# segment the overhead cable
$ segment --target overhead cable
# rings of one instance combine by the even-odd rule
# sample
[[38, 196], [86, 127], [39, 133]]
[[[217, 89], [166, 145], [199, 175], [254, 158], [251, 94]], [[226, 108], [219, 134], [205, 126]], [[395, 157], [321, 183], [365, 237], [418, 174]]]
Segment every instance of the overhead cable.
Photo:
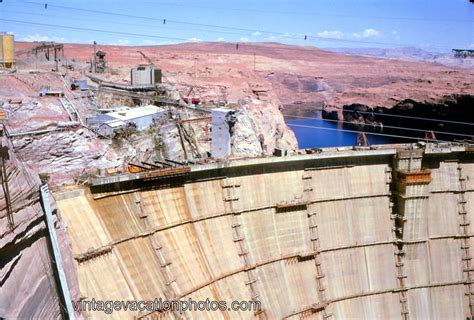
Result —
[[457, 133], [443, 131], [429, 130], [420, 129], [405, 127], [396, 126], [384, 125], [369, 123], [357, 123], [349, 121], [329, 119], [325, 119], [312, 117], [297, 116], [295, 115], [283, 114], [283, 116], [290, 118], [306, 119], [326, 121], [338, 123], [344, 123], [348, 124], [357, 125], [371, 126], [371, 127], [384, 129], [384, 128], [401, 130], [421, 132], [431, 131], [437, 134], [441, 134], [457, 136], [472, 138], [473, 135]]

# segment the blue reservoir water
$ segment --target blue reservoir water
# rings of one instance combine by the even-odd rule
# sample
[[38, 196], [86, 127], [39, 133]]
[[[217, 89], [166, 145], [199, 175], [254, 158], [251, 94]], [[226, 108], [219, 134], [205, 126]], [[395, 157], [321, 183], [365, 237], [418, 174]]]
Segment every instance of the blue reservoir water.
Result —
[[[341, 123], [327, 121], [323, 119], [303, 119], [286, 117], [285, 121], [289, 127], [293, 130], [298, 141], [299, 149], [310, 148], [339, 147], [342, 146], [352, 146], [356, 145], [357, 133], [342, 131], [338, 131], [338, 129], [344, 129]], [[395, 138], [366, 134], [370, 145], [385, 144], [401, 142], [406, 142], [406, 140], [402, 140]], [[299, 126], [319, 127], [319, 128], [297, 127]]]

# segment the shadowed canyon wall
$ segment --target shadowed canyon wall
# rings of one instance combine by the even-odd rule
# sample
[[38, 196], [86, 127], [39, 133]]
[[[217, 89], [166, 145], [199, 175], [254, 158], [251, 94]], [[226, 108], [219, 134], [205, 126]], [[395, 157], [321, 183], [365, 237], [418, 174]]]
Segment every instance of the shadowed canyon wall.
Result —
[[[64, 318], [64, 305], [60, 297], [48, 234], [39, 192], [40, 179], [18, 159], [12, 151], [13, 147], [6, 136], [0, 137], [1, 151], [0, 167], [2, 188], [0, 188], [0, 316], [9, 319], [59, 319]], [[71, 295], [75, 299], [79, 299], [79, 293], [75, 266], [71, 251], [71, 244], [66, 233], [66, 225], [56, 211], [55, 219], [56, 231]]]

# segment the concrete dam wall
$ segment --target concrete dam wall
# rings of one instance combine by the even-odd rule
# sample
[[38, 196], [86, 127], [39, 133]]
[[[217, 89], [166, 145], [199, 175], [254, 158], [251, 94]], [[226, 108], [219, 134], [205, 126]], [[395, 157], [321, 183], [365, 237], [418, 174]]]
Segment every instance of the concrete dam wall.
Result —
[[[81, 295], [84, 299], [117, 300], [192, 299], [196, 300], [255, 301], [261, 302], [261, 311], [184, 312], [186, 318], [233, 318], [398, 319], [462, 319], [474, 315], [472, 249], [469, 244], [473, 234], [470, 222], [474, 213], [474, 158], [467, 147], [401, 145], [373, 150], [334, 150], [312, 155], [242, 160], [191, 167], [190, 171], [173, 177], [142, 177], [134, 175], [96, 179], [92, 187], [69, 190], [55, 193], [57, 204], [67, 224], [74, 256], [77, 262]], [[171, 312], [122, 312], [112, 312], [111, 317], [176, 318], [178, 314]], [[98, 319], [107, 316], [102, 312], [93, 312], [88, 315]]]

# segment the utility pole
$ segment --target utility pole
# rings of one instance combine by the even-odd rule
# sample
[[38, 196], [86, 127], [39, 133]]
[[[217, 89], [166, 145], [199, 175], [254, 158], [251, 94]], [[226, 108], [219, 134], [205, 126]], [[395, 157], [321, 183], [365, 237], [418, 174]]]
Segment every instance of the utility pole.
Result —
[[59, 71], [58, 56], [58, 50], [55, 46], [54, 49], [54, 53], [55, 67], [55, 71], [57, 72]]
[[97, 44], [95, 40], [93, 43], [93, 65], [92, 69], [93, 73], [96, 73], [97, 69], [96, 71], [96, 44]]
[[254, 74], [256, 74], [256, 53], [254, 53]]
[[196, 66], [197, 58], [195, 58], [194, 61], [194, 77], [197, 78], [197, 73]]

